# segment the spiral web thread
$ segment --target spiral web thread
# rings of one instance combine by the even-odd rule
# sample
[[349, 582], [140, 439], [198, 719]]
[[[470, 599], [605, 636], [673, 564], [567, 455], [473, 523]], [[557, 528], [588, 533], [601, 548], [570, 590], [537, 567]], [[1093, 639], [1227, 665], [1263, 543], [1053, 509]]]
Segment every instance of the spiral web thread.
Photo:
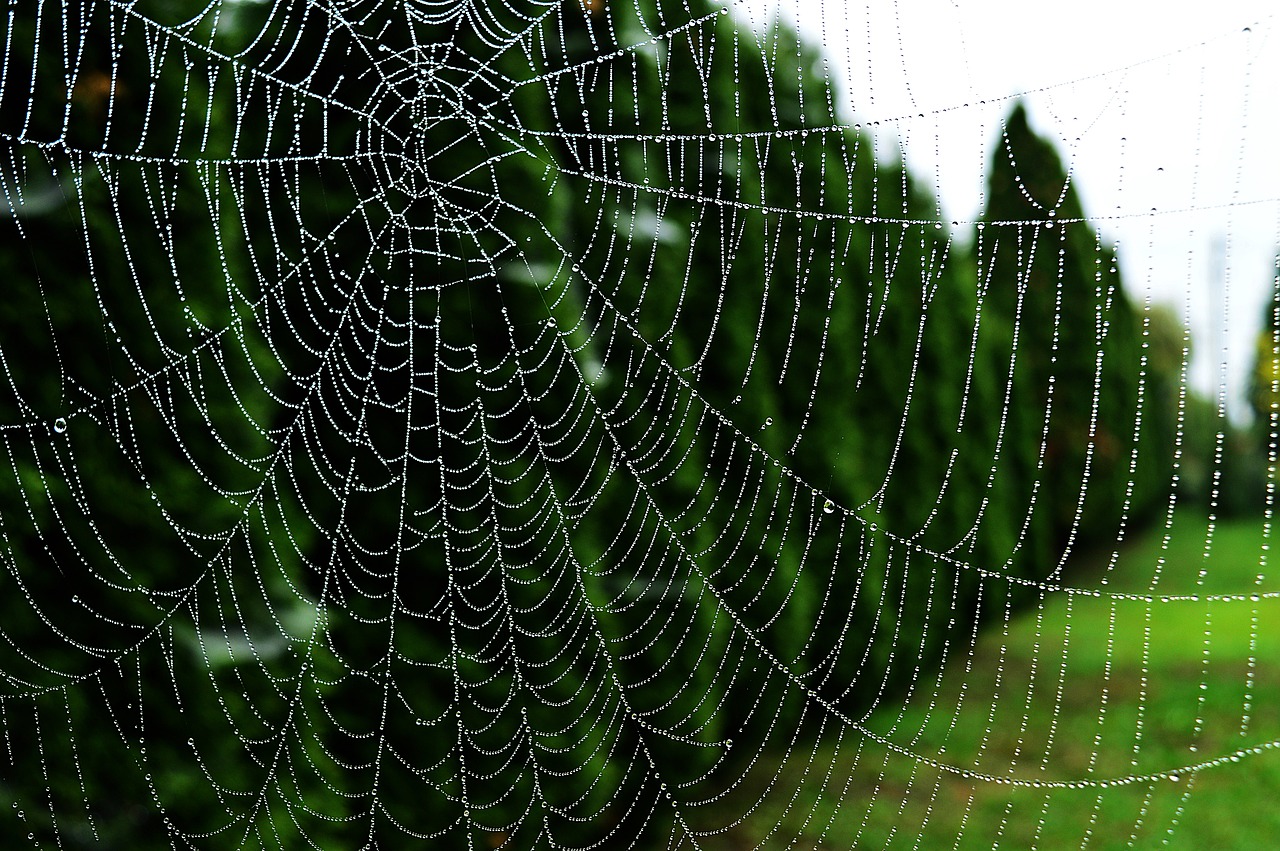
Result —
[[[1174, 334], [1172, 364], [1158, 365], [1158, 314], [1149, 299], [1121, 318], [1117, 253], [1061, 181], [1051, 193], [1019, 173], [1019, 142], [999, 132], [991, 171], [1009, 170], [1034, 213], [950, 222], [902, 166], [894, 139], [956, 110], [996, 129], [1011, 100], [855, 120], [818, 51], [733, 9], [699, 3], [138, 3], [12, 1], [7, 9], [0, 105], [3, 270], [2, 518], [3, 835], [41, 847], [513, 847], [979, 847], [1146, 846], [1173, 837], [1201, 777], [1276, 757], [1274, 589], [1266, 574], [1273, 505], [1269, 471], [1245, 584], [1213, 555], [1227, 423], [1223, 393], [1196, 564], [1175, 563], [1189, 406], [1189, 335]], [[1119, 213], [1139, 234], [1221, 212], [1192, 194], [1178, 219]], [[1202, 649], [1173, 665], [1159, 649], [1189, 629], [1204, 632]], [[1124, 548], [1141, 521], [1155, 523], [1157, 548], [1135, 557]], [[1150, 717], [1151, 696], [1183, 688], [1178, 718]], [[1104, 550], [1102, 570], [1074, 574], [1066, 557], [1085, 547]], [[1067, 373], [1068, 339], [1084, 341], [1084, 372]], [[1266, 195], [1231, 199], [1234, 209], [1279, 211]], [[1067, 281], [1082, 262], [1092, 285], [1082, 297]], [[1196, 62], [1194, 48], [1155, 62]]]

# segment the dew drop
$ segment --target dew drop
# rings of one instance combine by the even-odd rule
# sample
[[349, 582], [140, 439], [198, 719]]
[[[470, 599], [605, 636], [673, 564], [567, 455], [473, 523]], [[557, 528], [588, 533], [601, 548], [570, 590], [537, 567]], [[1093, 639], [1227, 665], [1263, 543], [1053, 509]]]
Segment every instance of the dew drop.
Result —
[[761, 428], [767, 428], [773, 424], [772, 418], [766, 418]]
[[67, 429], [67, 419], [60, 417], [55, 420], [53, 427], [54, 431], [59, 434], [64, 433]]
[[824, 501], [823, 508], [823, 512], [827, 514], [833, 513], [835, 509], [834, 503], [830, 499]]
[[1180, 782], [1180, 775], [1175, 773], [1171, 773], [1173, 774], [1168, 775], [1168, 779], [1172, 782]]

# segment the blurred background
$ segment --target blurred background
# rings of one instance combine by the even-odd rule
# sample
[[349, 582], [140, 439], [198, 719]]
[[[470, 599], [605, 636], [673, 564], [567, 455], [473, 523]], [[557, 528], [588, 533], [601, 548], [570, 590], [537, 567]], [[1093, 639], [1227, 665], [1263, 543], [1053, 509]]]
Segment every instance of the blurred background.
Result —
[[1276, 221], [1274, 20], [1242, 4], [1135, 27], [1124, 10], [1072, 10], [1069, 21], [998, 6], [773, 9], [691, 2], [435, 5], [139, 2], [127, 6], [13, 5], [0, 70], [0, 441], [0, 672], [4, 673], [0, 837], [65, 848], [766, 847], [1264, 847], [1277, 832], [1277, 594], [1269, 569], [1277, 421]]
[[1037, 130], [1053, 140], [1076, 181], [1090, 218], [1109, 241], [1125, 245], [1120, 260], [1133, 297], [1169, 306], [1189, 325], [1195, 341], [1190, 373], [1191, 385], [1210, 398], [1224, 389], [1232, 418], [1247, 419], [1249, 374], [1256, 355], [1251, 338], [1270, 301], [1277, 242], [1274, 200], [1280, 192], [1280, 167], [1269, 153], [1280, 119], [1270, 105], [1280, 98], [1280, 62], [1274, 49], [1275, 9], [1263, 0], [1237, 0], [1156, 10], [1139, 3], [1084, 2], [1067, 9], [995, 0], [927, 0], [917, 3], [754, 2], [734, 4], [734, 13], [754, 28], [780, 19], [823, 48], [823, 60], [838, 88], [847, 120], [877, 121], [898, 139], [917, 176], [936, 191], [938, 218], [968, 220], [980, 215], [988, 156], [1011, 100], [1023, 101]]

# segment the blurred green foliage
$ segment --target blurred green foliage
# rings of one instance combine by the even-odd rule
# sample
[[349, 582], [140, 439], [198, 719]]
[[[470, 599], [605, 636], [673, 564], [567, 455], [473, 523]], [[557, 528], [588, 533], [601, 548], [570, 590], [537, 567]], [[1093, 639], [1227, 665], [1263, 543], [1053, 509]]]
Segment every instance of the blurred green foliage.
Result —
[[8, 154], [0, 169], [11, 212], [0, 221], [3, 470], [0, 477], [6, 734], [0, 833], [111, 847], [223, 846], [343, 848], [376, 836], [380, 848], [500, 838], [524, 848], [544, 829], [566, 842], [677, 830], [667, 790], [686, 802], [718, 794], [746, 756], [821, 728], [809, 690], [850, 717], [905, 692], [979, 621], [1024, 602], [1019, 582], [1059, 575], [1063, 553], [1113, 541], [1165, 504], [1177, 424], [1181, 328], [1129, 302], [1109, 248], [1087, 221], [1056, 152], [1015, 106], [992, 160], [983, 219], [969, 234], [947, 228], [885, 134], [842, 126], [820, 56], [784, 28], [753, 37], [708, 3], [491, 8], [498, 30], [544, 16], [519, 49], [495, 50], [483, 34], [422, 19], [397, 25], [376, 5], [343, 29], [316, 7], [225, 4], [187, 20], [166, 2], [120, 7], [21, 6], [10, 22], [0, 118]]

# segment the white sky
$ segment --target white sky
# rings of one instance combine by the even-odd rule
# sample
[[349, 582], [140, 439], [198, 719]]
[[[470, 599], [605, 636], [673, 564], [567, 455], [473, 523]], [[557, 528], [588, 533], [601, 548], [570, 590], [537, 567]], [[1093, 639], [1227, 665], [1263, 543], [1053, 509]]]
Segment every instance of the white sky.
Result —
[[1120, 241], [1123, 270], [1131, 295], [1171, 305], [1189, 321], [1195, 336], [1192, 385], [1217, 395], [1225, 347], [1230, 408], [1240, 415], [1261, 314], [1274, 276], [1280, 227], [1280, 4], [1275, 0], [1074, 0], [1059, 2], [1022, 0], [875, 0], [867, 4], [832, 0], [738, 0], [733, 11], [748, 26], [776, 12], [825, 49], [845, 97], [849, 120], [880, 122], [880, 133], [896, 131], [915, 174], [936, 186], [943, 219], [968, 221], [980, 210], [982, 179], [1001, 121], [1015, 96], [1024, 94], [1037, 130], [1056, 139], [1074, 174], [1086, 208], [1108, 239]]

